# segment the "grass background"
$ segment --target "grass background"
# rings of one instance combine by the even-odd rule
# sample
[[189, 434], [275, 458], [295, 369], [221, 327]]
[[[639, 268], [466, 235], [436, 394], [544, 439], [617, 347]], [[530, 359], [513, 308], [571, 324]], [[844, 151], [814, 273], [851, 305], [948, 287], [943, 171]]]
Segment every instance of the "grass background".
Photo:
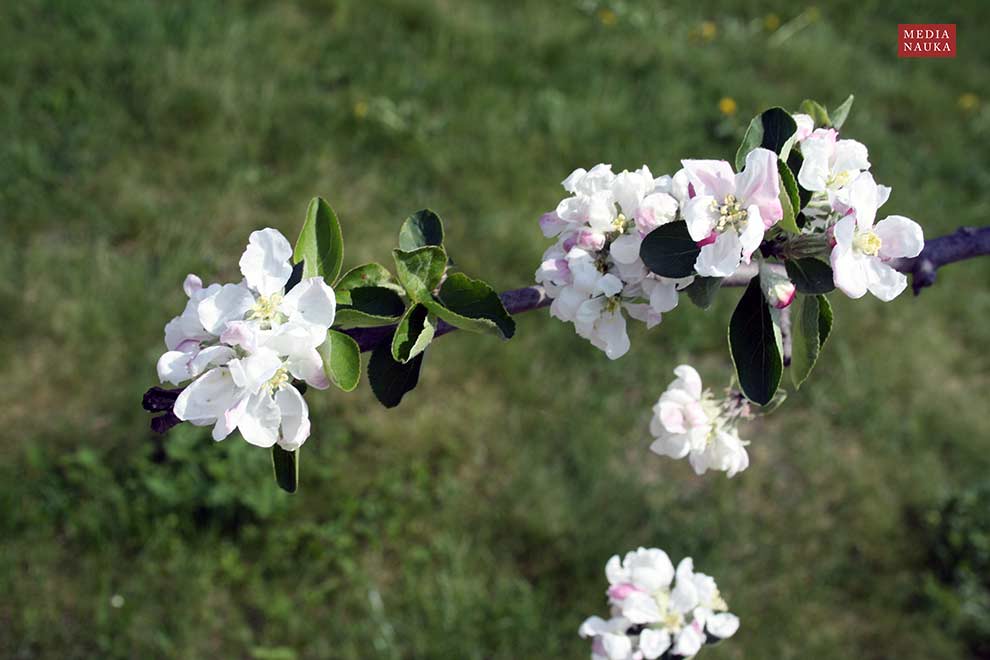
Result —
[[[545, 244], [535, 221], [563, 195], [558, 183], [576, 166], [605, 162], [672, 173], [680, 157], [732, 157], [747, 119], [768, 105], [795, 107], [806, 96], [831, 104], [858, 95], [846, 132], [869, 145], [876, 178], [895, 189], [885, 211], [913, 216], [931, 237], [990, 216], [990, 98], [989, 4], [856, 0], [802, 6], [789, 2], [412, 1], [196, 2], [25, 0], [0, 8], [0, 421], [0, 656], [15, 658], [245, 657], [274, 660], [323, 657], [521, 658], [586, 656], [575, 630], [586, 615], [604, 612], [604, 563], [612, 553], [654, 544], [714, 575], [743, 625], [735, 640], [704, 652], [705, 658], [963, 658], [967, 650], [927, 595], [926, 515], [947, 496], [985, 481], [990, 462], [985, 416], [990, 372], [990, 260], [954, 265], [919, 299], [849, 301], [835, 294], [836, 331], [813, 378], [778, 414], [747, 426], [753, 467], [732, 481], [647, 453], [649, 408], [682, 361], [692, 361], [715, 388], [729, 376], [724, 328], [738, 292], [729, 292], [707, 313], [685, 304], [653, 332], [633, 331], [633, 352], [614, 364], [543, 310], [522, 316], [511, 344], [460, 332], [440, 340], [427, 357], [420, 386], [396, 411], [383, 411], [364, 384], [356, 393], [309, 396], [315, 431], [304, 449], [300, 493], [290, 497], [274, 488], [268, 454], [233, 438], [214, 445], [202, 429], [180, 427], [163, 439], [150, 434], [139, 397], [155, 378], [164, 322], [181, 309], [183, 275], [230, 281], [249, 231], [271, 225], [294, 237], [311, 195], [329, 198], [343, 221], [348, 265], [386, 259], [402, 217], [427, 205], [445, 216], [450, 250], [463, 269], [504, 289], [529, 284]], [[957, 59], [897, 60], [897, 22], [958, 22]]]

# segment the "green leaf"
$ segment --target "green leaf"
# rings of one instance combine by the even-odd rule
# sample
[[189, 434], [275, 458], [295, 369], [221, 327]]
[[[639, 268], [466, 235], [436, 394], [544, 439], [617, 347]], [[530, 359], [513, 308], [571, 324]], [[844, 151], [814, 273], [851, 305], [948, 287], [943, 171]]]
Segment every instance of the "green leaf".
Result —
[[377, 263], [367, 263], [351, 269], [342, 276], [333, 287], [335, 292], [338, 293], [361, 287], [381, 286], [398, 290], [403, 290], [394, 281], [391, 273], [384, 266]]
[[845, 101], [832, 111], [831, 116], [831, 124], [836, 130], [841, 129], [847, 119], [854, 101], [854, 96], [850, 95]]
[[794, 284], [797, 292], [807, 294], [825, 294], [835, 289], [832, 268], [825, 262], [813, 257], [794, 259], [785, 261], [785, 268], [788, 276]]
[[400, 403], [405, 394], [416, 387], [423, 358], [426, 353], [421, 353], [404, 364], [395, 360], [392, 355], [391, 340], [380, 343], [373, 351], [368, 366], [368, 377], [373, 392], [378, 400], [387, 408], [395, 407]]
[[276, 444], [272, 446], [272, 459], [275, 478], [278, 485], [281, 489], [287, 492], [292, 493], [296, 492], [298, 485], [298, 470], [299, 450], [288, 451]]
[[806, 99], [799, 105], [799, 111], [804, 114], [811, 116], [814, 121], [814, 126], [818, 128], [830, 126], [831, 124], [828, 112], [824, 106], [814, 100]]
[[685, 290], [690, 300], [697, 306], [702, 309], [708, 309], [712, 304], [716, 295], [721, 287], [721, 283], [724, 278], [716, 277], [707, 277], [697, 276], [692, 283]]
[[317, 197], [310, 202], [303, 227], [296, 242], [293, 255], [294, 262], [304, 264], [302, 278], [322, 276], [326, 282], [333, 283], [340, 272], [343, 256], [343, 240], [338, 219], [334, 211], [324, 199]]
[[405, 303], [394, 289], [377, 286], [367, 286], [342, 291], [336, 289], [337, 308], [334, 321], [334, 327], [347, 328], [389, 325], [396, 323], [405, 311]]
[[461, 273], [452, 273], [444, 282], [440, 289], [437, 300], [429, 301], [425, 303], [433, 313], [452, 326], [469, 331], [489, 333], [503, 339], [510, 339], [515, 334], [515, 321], [506, 310], [497, 292], [485, 282], [473, 279]]
[[783, 216], [778, 225], [785, 231], [796, 234], [801, 233], [796, 223], [796, 215], [800, 209], [800, 200], [797, 183], [788, 165], [783, 160], [777, 160], [778, 170], [780, 175], [781, 185], [780, 199], [783, 212]]
[[729, 341], [730, 351], [742, 392], [752, 401], [764, 406], [771, 401], [779, 386], [782, 373], [782, 360], [774, 326], [769, 309], [760, 290], [759, 281], [757, 276], [751, 281], [733, 313], [729, 325]]
[[399, 323], [393, 336], [391, 344], [392, 355], [395, 360], [404, 363], [423, 352], [432, 340], [435, 333], [435, 325], [427, 308], [421, 304], [413, 304], [406, 312]]
[[795, 315], [792, 320], [792, 358], [790, 366], [792, 382], [797, 389], [805, 382], [815, 365], [831, 330], [832, 320], [832, 309], [826, 297], [822, 295], [801, 295], [795, 306]]
[[399, 233], [399, 248], [405, 251], [411, 251], [424, 246], [442, 246], [444, 235], [442, 221], [436, 213], [427, 209], [416, 212], [404, 221]]
[[690, 235], [685, 222], [679, 221], [662, 225], [653, 230], [643, 240], [640, 250], [640, 256], [651, 272], [664, 277], [679, 278], [690, 276], [695, 272], [694, 267], [700, 249]]
[[745, 166], [747, 154], [756, 148], [761, 147], [771, 150], [786, 158], [790, 143], [797, 129], [797, 124], [787, 111], [779, 107], [775, 107], [767, 110], [753, 119], [750, 124], [737, 151], [735, 159], [736, 170], [741, 171]]
[[432, 299], [432, 292], [440, 282], [447, 264], [446, 254], [443, 248], [438, 246], [426, 246], [411, 251], [393, 250], [398, 279], [413, 302], [424, 302]]
[[359, 383], [361, 372], [360, 348], [355, 340], [347, 334], [330, 329], [326, 340], [318, 349], [323, 361], [325, 373], [333, 384], [345, 392], [353, 391]]

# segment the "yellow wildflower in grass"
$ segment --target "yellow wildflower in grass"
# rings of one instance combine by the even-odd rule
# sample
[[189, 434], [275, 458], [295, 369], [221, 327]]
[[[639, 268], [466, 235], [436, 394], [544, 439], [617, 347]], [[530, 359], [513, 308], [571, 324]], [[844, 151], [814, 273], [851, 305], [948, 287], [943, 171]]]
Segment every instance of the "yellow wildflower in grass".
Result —
[[780, 17], [774, 13], [770, 13], [765, 16], [764, 21], [764, 26], [767, 32], [774, 32], [780, 27], [781, 23]]
[[719, 100], [718, 105], [719, 110], [723, 115], [730, 116], [734, 115], [737, 110], [737, 103], [732, 97], [724, 97]]
[[364, 100], [358, 100], [353, 107], [353, 113], [355, 117], [359, 119], [363, 119], [367, 116], [369, 109], [368, 103]]
[[603, 8], [598, 11], [599, 21], [605, 26], [613, 26], [617, 20], [617, 16], [615, 12], [608, 8]]
[[976, 109], [980, 103], [979, 97], [973, 93], [968, 92], [961, 95], [958, 100], [958, 105], [960, 109], [966, 112], [970, 112]]
[[717, 25], [712, 21], [703, 21], [700, 26], [700, 35], [703, 40], [710, 41], [714, 39], [717, 35]]

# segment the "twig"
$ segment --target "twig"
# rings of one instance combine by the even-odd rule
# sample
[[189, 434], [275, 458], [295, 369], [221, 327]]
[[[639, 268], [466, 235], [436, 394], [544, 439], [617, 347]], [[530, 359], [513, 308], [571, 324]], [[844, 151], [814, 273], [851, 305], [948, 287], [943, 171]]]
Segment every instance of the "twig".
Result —
[[921, 254], [911, 259], [899, 259], [893, 262], [893, 267], [903, 273], [912, 275], [912, 287], [916, 296], [922, 289], [935, 283], [938, 268], [948, 264], [979, 256], [990, 255], [990, 227], [963, 227], [950, 234], [928, 240]]

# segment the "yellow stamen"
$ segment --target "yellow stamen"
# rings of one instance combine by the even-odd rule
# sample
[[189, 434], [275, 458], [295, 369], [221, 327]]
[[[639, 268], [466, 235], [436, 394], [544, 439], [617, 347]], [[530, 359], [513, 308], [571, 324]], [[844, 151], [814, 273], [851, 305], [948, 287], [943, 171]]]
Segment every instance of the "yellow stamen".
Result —
[[725, 231], [730, 228], [740, 231], [743, 229], [743, 224], [748, 216], [748, 211], [742, 207], [735, 196], [730, 194], [726, 196], [721, 205], [715, 200], [711, 203], [712, 210], [719, 213], [719, 219], [714, 230], [720, 233]]
[[280, 387], [289, 382], [289, 375], [287, 370], [283, 367], [280, 367], [266, 384], [269, 392], [273, 393]]
[[871, 231], [857, 233], [854, 237], [853, 242], [853, 247], [859, 252], [866, 255], [873, 256], [877, 255], [881, 246], [881, 239], [875, 232]]
[[272, 321], [278, 313], [278, 309], [282, 299], [282, 295], [278, 293], [274, 293], [269, 296], [262, 296], [258, 298], [251, 311], [249, 318], [254, 319]]

